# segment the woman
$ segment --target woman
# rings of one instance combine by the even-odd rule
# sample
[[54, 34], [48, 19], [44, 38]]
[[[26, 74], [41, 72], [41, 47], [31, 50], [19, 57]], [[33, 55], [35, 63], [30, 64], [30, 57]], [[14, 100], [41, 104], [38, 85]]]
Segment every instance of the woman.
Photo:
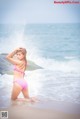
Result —
[[12, 64], [14, 65], [14, 73], [13, 88], [11, 98], [13, 100], [19, 99], [17, 98], [20, 93], [21, 92], [22, 92], [24, 96], [24, 100], [33, 101], [34, 101], [34, 99], [29, 97], [28, 86], [28, 85], [24, 78], [25, 73], [24, 73], [26, 69], [27, 63], [26, 57], [26, 53], [27, 53], [25, 48], [19, 48], [15, 50], [11, 53], [6, 56], [7, 60]]

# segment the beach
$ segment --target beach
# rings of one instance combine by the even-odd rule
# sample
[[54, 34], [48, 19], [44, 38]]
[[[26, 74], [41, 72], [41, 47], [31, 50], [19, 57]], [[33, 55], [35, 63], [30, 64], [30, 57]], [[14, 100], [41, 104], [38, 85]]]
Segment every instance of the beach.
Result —
[[[80, 119], [80, 44], [80, 38], [79, 40], [80, 34], [80, 24], [69, 24], [65, 23], [67, 24], [31, 24], [21, 25], [1, 24], [0, 31], [0, 110], [4, 110], [8, 111], [9, 117], [9, 119]], [[27, 52], [27, 60], [28, 62], [24, 78], [28, 84], [30, 97], [36, 97], [41, 101], [34, 104], [25, 103], [21, 102], [14, 102], [12, 103], [10, 99], [13, 83], [13, 72], [14, 66], [10, 65], [6, 60], [6, 55], [18, 47], [22, 47], [26, 48]], [[19, 96], [21, 98], [23, 98], [22, 92]], [[5, 47], [4, 44], [4, 40], [5, 42]], [[11, 44], [13, 45], [8, 45]]]
[[[80, 115], [79, 111], [80, 111], [79, 109], [78, 112], [74, 111], [76, 112], [71, 111], [72, 112], [69, 112], [70, 110], [67, 112], [65, 108], [67, 107], [64, 108], [64, 110], [60, 109], [59, 111], [58, 105], [60, 102], [57, 103], [56, 101], [56, 104], [57, 108], [53, 107], [52, 109], [49, 105], [51, 104], [51, 105], [53, 104], [49, 102], [45, 102], [41, 104], [42, 103], [38, 104], [40, 103], [34, 104], [29, 105], [31, 104], [29, 104], [21, 105], [21, 101], [20, 103], [18, 102], [20, 104], [16, 105], [15, 104], [11, 106], [10, 106], [7, 108], [3, 108], [2, 110], [0, 109], [2, 111], [8, 111], [8, 119], [80, 119]], [[45, 105], [46, 103], [46, 107]], [[68, 110], [68, 107], [67, 108]]]

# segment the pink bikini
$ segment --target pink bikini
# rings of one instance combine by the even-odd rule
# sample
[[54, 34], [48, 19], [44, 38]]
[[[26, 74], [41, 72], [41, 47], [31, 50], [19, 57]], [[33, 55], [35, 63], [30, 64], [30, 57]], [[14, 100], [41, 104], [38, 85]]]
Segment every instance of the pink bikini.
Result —
[[15, 66], [14, 69], [15, 71], [19, 72], [24, 75], [26, 74]]
[[[28, 85], [24, 79], [22, 78], [20, 79], [14, 79], [16, 80], [12, 82], [16, 83], [15, 82], [19, 84], [22, 88], [22, 89], [26, 89], [28, 86]], [[15, 66], [14, 70], [18, 72], [19, 72], [24, 75], [25, 73], [19, 69]]]

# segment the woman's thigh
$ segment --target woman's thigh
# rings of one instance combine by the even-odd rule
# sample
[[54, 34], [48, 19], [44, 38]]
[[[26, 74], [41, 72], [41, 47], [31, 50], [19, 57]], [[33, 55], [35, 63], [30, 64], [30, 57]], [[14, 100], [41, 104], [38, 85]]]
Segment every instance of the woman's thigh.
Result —
[[22, 92], [24, 96], [24, 98], [29, 98], [29, 93], [28, 86], [27, 88], [22, 90]]
[[12, 93], [11, 98], [12, 100], [16, 100], [22, 89], [22, 88], [23, 87], [19, 86], [20, 85], [15, 82], [13, 85]]

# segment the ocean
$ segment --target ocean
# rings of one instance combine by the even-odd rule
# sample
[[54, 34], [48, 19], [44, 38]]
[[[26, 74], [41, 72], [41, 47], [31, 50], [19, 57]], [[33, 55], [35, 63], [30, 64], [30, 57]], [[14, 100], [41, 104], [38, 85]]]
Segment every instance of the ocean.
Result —
[[[66, 24], [62, 23], [64, 24], [27, 24], [23, 25], [19, 24], [0, 24], [0, 65], [5, 67], [6, 69], [7, 63], [3, 63], [4, 59], [4, 57], [2, 60], [2, 54], [5, 54], [10, 52], [14, 50], [15, 48], [20, 47], [25, 47], [27, 50], [27, 59], [33, 62], [29, 64], [32, 70], [26, 70], [25, 75], [25, 79], [28, 83], [30, 96], [35, 96], [42, 100], [52, 100], [61, 101], [80, 104], [80, 24], [69, 24], [71, 23]], [[10, 103], [10, 97], [12, 88], [13, 76], [6, 72], [2, 74], [0, 74], [0, 88], [1, 92], [0, 97], [0, 107], [7, 107]], [[34, 68], [34, 66], [38, 66], [42, 68]], [[1, 73], [2, 69], [0, 66], [0, 71]], [[20, 94], [20, 97], [22, 97], [22, 94]], [[6, 103], [3, 102], [7, 101], [6, 102]]]

